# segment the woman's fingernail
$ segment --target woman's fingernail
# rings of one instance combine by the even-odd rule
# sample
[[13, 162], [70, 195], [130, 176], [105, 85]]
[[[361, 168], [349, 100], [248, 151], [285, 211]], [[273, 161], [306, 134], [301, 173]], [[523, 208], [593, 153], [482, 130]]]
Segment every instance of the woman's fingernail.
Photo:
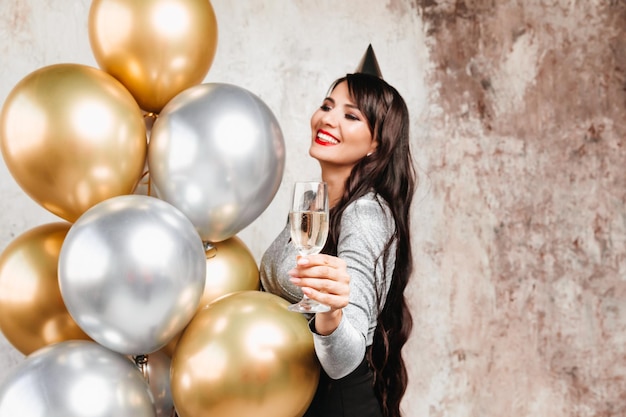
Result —
[[305, 265], [309, 264], [309, 262], [308, 258], [304, 257], [302, 257], [298, 259], [297, 262], [298, 265]]

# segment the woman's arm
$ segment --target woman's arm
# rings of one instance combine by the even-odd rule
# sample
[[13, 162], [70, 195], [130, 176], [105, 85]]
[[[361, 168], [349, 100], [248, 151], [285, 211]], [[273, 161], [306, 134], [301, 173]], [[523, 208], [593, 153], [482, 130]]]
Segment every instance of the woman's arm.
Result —
[[[316, 352], [325, 371], [333, 378], [341, 378], [356, 368], [363, 358], [366, 346], [370, 344], [378, 312], [376, 290], [377, 283], [381, 288], [383, 300], [385, 283], [382, 252], [393, 231], [393, 224], [383, 208], [375, 199], [360, 199], [346, 209], [342, 218], [340, 238], [338, 244], [338, 258], [325, 255], [311, 255], [305, 259], [300, 259], [297, 266], [289, 272], [295, 278], [292, 282], [301, 287], [308, 296], [332, 307], [329, 313], [317, 313], [311, 324], [311, 328], [314, 333]], [[391, 271], [387, 271], [387, 276], [391, 277]]]

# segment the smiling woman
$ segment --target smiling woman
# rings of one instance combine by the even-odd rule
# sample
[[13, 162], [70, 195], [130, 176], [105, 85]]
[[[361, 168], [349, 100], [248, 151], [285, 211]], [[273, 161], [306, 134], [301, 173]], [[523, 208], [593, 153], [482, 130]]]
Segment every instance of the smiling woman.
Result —
[[409, 211], [416, 181], [409, 145], [409, 116], [406, 104], [396, 89], [376, 75], [357, 72], [338, 79], [331, 87], [329, 94], [311, 118], [311, 140], [309, 153], [320, 164], [323, 181], [328, 183], [330, 206], [330, 230], [327, 242], [320, 255], [297, 256], [294, 246], [289, 243], [289, 224], [268, 249], [261, 261], [261, 280], [264, 289], [294, 302], [294, 296], [302, 293], [317, 302], [330, 306], [330, 311], [317, 313], [310, 317], [309, 327], [314, 337], [316, 353], [323, 369], [316, 395], [304, 417], [333, 416], [400, 417], [400, 403], [407, 386], [407, 371], [400, 352], [410, 333], [412, 320], [403, 294], [412, 270], [409, 230]]
[[311, 119], [311, 128], [313, 139], [309, 152], [312, 157], [318, 160], [322, 169], [326, 168], [327, 173], [337, 171], [337, 175], [347, 176], [357, 162], [374, 152], [377, 146], [377, 142], [373, 140], [370, 130], [369, 122], [365, 116], [354, 103], [349, 91], [347, 83], [341, 82], [334, 87], [329, 97], [325, 98], [322, 105], [313, 115]]

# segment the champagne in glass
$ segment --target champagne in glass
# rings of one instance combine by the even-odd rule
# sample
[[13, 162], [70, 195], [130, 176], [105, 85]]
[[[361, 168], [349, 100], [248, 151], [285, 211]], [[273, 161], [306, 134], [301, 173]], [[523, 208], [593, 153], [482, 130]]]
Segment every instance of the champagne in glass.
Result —
[[[329, 226], [329, 209], [327, 183], [311, 181], [309, 182], [295, 182], [292, 205], [289, 217], [291, 240], [300, 255], [318, 254], [324, 246], [327, 238]], [[324, 312], [331, 310], [328, 306], [318, 303], [304, 295], [300, 302], [289, 306], [289, 310], [306, 313]]]
[[291, 235], [292, 241], [298, 250], [299, 254], [304, 255], [319, 253], [325, 244], [328, 232], [328, 216], [326, 212], [310, 211], [294, 211], [289, 214], [289, 218], [291, 227]]

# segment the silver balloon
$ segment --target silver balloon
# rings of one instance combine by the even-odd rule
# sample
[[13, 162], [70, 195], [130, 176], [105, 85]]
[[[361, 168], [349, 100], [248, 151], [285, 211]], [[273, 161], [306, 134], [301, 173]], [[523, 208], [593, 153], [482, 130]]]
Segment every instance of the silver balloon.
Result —
[[61, 294], [69, 313], [81, 329], [95, 341], [112, 350], [129, 355], [147, 354], [164, 346], [187, 325], [195, 313], [204, 289], [206, 269], [206, 260], [203, 242], [192, 224], [181, 212], [168, 203], [153, 197], [137, 195], [125, 195], [106, 200], [86, 211], [71, 227], [63, 243], [59, 257], [58, 275]]
[[279, 187], [285, 166], [285, 147], [282, 132], [274, 115], [262, 100], [247, 90], [234, 85], [218, 83], [207, 83], [192, 87], [173, 98], [162, 110], [152, 129], [148, 154], [148, 163], [151, 177], [159, 192], [158, 196], [181, 210], [193, 223], [204, 241], [219, 242], [231, 237], [254, 221], [268, 207]]
[[44, 347], [34, 352], [9, 373], [0, 386], [0, 417], [153, 417], [155, 413], [152, 395], [148, 385], [135, 365], [119, 354], [111, 351], [102, 346], [90, 341], [67, 341]]
[[[171, 360], [169, 356], [162, 351], [158, 351], [141, 357], [145, 358], [145, 362], [139, 361], [138, 365], [144, 376], [148, 382], [154, 399], [154, 403], [157, 417], [171, 417], [174, 410], [174, 405], [171, 392], [170, 381], [170, 372]], [[137, 358], [134, 360], [137, 362]]]

